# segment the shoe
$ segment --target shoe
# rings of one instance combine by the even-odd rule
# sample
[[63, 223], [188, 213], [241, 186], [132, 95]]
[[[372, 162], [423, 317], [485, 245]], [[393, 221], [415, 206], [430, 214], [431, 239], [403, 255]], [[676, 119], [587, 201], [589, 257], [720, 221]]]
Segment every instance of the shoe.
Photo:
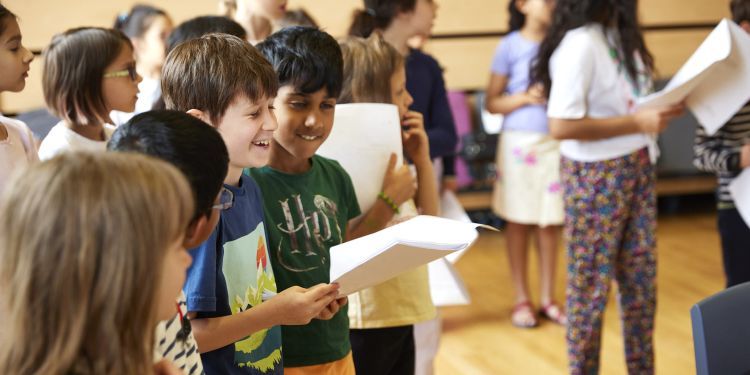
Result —
[[[521, 328], [533, 328], [538, 325], [538, 321], [534, 311], [533, 307], [529, 301], [525, 301], [517, 304], [513, 307], [511, 314], [511, 321], [514, 326]], [[531, 318], [528, 320], [524, 319], [526, 316]]]
[[563, 326], [567, 325], [567, 316], [554, 301], [546, 305], [541, 307], [539, 311], [540, 316], [551, 321], [555, 323]]

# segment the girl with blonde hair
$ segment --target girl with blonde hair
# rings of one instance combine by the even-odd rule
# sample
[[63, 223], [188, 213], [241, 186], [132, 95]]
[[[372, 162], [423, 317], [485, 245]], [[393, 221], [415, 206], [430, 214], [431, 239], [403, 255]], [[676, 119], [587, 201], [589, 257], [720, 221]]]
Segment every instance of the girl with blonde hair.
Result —
[[157, 321], [170, 318], [174, 313], [176, 298], [184, 282], [185, 272], [191, 261], [182, 244], [187, 226], [193, 212], [191, 190], [181, 172], [164, 162], [136, 154], [95, 154], [75, 152], [63, 154], [28, 168], [25, 173], [16, 175], [0, 199], [0, 282], [4, 287], [0, 297], [0, 308], [6, 322], [0, 341], [0, 374], [154, 374], [154, 333]]

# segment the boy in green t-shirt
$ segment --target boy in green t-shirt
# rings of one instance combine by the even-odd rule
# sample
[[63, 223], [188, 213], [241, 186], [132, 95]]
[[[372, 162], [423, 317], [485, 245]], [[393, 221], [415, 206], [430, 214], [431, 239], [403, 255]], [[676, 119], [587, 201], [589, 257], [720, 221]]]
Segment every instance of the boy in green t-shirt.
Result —
[[[249, 173], [260, 187], [264, 198], [264, 208], [273, 268], [279, 291], [295, 285], [305, 287], [329, 282], [330, 248], [345, 241], [384, 227], [393, 214], [393, 208], [381, 198], [355, 226], [349, 222], [361, 213], [350, 177], [337, 162], [314, 154], [332, 130], [336, 100], [341, 91], [343, 72], [342, 54], [338, 44], [329, 34], [313, 28], [291, 27], [273, 34], [257, 46], [273, 66], [279, 78], [280, 88], [274, 104], [279, 125], [273, 136], [270, 159], [267, 167], [251, 169]], [[330, 321], [314, 320], [305, 326], [282, 326], [283, 358], [286, 374], [319, 373], [355, 374], [350, 349], [348, 319], [345, 298], [338, 300], [342, 307]], [[393, 173], [388, 173], [382, 194], [398, 206], [412, 196], [413, 188]]]

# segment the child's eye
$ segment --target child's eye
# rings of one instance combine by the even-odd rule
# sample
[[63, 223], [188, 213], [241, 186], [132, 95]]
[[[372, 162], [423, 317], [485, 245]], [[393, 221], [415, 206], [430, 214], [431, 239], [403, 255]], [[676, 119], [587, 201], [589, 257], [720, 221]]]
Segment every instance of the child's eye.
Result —
[[269, 105], [268, 108], [270, 111], [273, 111], [277, 108], [273, 105]]
[[289, 102], [290, 107], [291, 107], [294, 109], [303, 109], [307, 107], [307, 103], [306, 102], [292, 101], [293, 102]]
[[328, 110], [332, 109], [336, 106], [335, 105], [330, 103], [324, 103], [326, 102], [322, 103], [321, 104], [321, 109]]
[[255, 111], [257, 112], [254, 112], [250, 114], [249, 113], [249, 117], [254, 119], [258, 117], [260, 115], [260, 111]]

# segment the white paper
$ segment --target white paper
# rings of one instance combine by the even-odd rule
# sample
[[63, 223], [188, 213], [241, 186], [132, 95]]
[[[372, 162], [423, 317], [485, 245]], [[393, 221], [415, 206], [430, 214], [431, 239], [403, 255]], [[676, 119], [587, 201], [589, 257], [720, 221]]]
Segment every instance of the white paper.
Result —
[[335, 109], [334, 124], [330, 135], [318, 150], [317, 154], [338, 161], [351, 177], [356, 193], [361, 212], [366, 213], [373, 206], [382, 187], [383, 181], [391, 153], [396, 153], [399, 164], [403, 162], [400, 121], [397, 106], [390, 104], [355, 103], [336, 105]]
[[728, 188], [734, 201], [735, 205], [746, 224], [750, 227], [750, 169], [746, 168], [730, 183]]
[[639, 101], [639, 107], [645, 108], [679, 103], [684, 100], [687, 106], [709, 135], [713, 134], [737, 112], [750, 98], [750, 36], [732, 21], [723, 19], [714, 29], [693, 54], [674, 76], [663, 90], [645, 97]]
[[[460, 203], [456, 195], [451, 191], [446, 190], [442, 195], [440, 205], [441, 210], [440, 217], [467, 223], [472, 221]], [[446, 258], [450, 263], [455, 264], [465, 253], [469, 248], [449, 254]]]
[[451, 263], [447, 258], [442, 258], [429, 263], [428, 268], [431, 295], [434, 306], [468, 305], [471, 302], [469, 293], [461, 277]]
[[339, 292], [344, 296], [378, 284], [411, 269], [443, 257], [453, 252], [468, 248], [478, 237], [477, 228], [483, 225], [472, 223], [467, 223], [431, 216], [421, 215], [369, 235], [335, 246], [331, 248], [331, 258], [330, 281], [339, 283], [340, 287]]

